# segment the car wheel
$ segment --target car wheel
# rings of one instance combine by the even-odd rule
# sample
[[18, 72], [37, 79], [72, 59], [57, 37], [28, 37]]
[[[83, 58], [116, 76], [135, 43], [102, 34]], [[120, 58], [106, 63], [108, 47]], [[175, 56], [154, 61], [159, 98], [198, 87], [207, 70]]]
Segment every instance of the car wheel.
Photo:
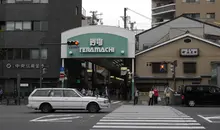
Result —
[[190, 107], [194, 107], [195, 105], [195, 101], [191, 100], [188, 102], [188, 104]]
[[49, 113], [53, 111], [52, 106], [49, 104], [42, 104], [41, 109], [42, 112], [45, 113]]
[[88, 110], [90, 113], [95, 113], [99, 111], [99, 107], [98, 104], [94, 103], [91, 103], [90, 105], [89, 103]]

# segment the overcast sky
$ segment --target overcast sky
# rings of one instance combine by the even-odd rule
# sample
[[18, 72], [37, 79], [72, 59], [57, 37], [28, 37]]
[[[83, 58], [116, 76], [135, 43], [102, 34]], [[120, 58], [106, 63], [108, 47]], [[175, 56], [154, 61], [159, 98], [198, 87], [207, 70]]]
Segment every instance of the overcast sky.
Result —
[[[83, 8], [87, 9], [86, 10], [86, 15], [89, 16], [91, 15], [90, 11], [98, 11], [99, 13], [103, 13], [103, 15], [101, 16], [103, 19], [104, 25], [107, 25], [118, 26], [120, 22], [120, 26], [123, 27], [123, 25], [122, 18], [119, 17], [124, 15], [123, 14], [124, 7], [130, 8], [130, 9], [142, 14], [150, 18], [151, 18], [151, 0], [82, 0], [83, 4]], [[128, 11], [127, 13], [131, 18], [131, 22], [135, 21], [136, 23], [135, 27], [136, 27], [139, 29], [149, 29], [151, 26], [151, 20], [149, 19], [147, 19], [132, 12], [133, 11]]]

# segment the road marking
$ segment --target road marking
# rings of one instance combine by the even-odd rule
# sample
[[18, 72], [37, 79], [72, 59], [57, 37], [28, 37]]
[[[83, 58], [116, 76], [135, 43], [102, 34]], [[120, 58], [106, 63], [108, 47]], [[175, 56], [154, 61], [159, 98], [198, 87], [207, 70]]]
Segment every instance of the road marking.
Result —
[[128, 129], [132, 129], [130, 130], [137, 129], [147, 129], [151, 130], [156, 129], [162, 129], [160, 130], [167, 129], [197, 129], [205, 129], [205, 127], [191, 117], [174, 109], [171, 110], [170, 107], [154, 107], [134, 106], [129, 106], [123, 105], [123, 106], [117, 109], [111, 113], [107, 115], [100, 120], [93, 126], [91, 130], [111, 130]]
[[124, 129], [206, 129], [202, 126], [187, 126], [189, 127], [185, 126], [95, 126], [92, 128], [109, 128], [113, 129], [111, 128]]
[[207, 121], [210, 123], [220, 123], [220, 121], [216, 121], [212, 121], [212, 119], [216, 119], [214, 120], [219, 119], [220, 120], [220, 116], [211, 116], [207, 117], [200, 115], [198, 115], [198, 116]]
[[[73, 119], [77, 119], [82, 118], [81, 116], [71, 115], [45, 115], [47, 116], [43, 116], [35, 119], [30, 120], [30, 122], [72, 122]], [[44, 119], [47, 118], [49, 119]]]
[[122, 102], [120, 101], [116, 101], [114, 102], [110, 103], [112, 104], [116, 104]]
[[133, 117], [112, 117], [106, 116], [108, 117], [103, 117], [103, 119], [132, 119], [136, 120], [134, 119], [147, 120], [151, 120], [155, 119], [162, 120], [182, 120], [183, 119], [187, 120], [191, 120], [194, 118], [190, 118], [186, 117], [187, 118], [183, 117], [184, 118], [178, 117], [174, 117], [168, 118], [170, 117], [166, 118], [162, 118], [158, 117], [153, 118], [152, 116], [152, 118], [148, 118], [136, 117], [131, 118]]
[[193, 125], [201, 125], [198, 123], [129, 123], [131, 122], [127, 123], [114, 123], [110, 122], [112, 123], [98, 122], [97, 125], [164, 125], [173, 126], [178, 125], [182, 126], [186, 126], [190, 125], [188, 126]]
[[196, 122], [198, 121], [192, 120], [108, 120], [102, 119], [99, 121], [104, 122]]
[[198, 116], [211, 123], [212, 123], [212, 121], [205, 117], [201, 115], [198, 115]]

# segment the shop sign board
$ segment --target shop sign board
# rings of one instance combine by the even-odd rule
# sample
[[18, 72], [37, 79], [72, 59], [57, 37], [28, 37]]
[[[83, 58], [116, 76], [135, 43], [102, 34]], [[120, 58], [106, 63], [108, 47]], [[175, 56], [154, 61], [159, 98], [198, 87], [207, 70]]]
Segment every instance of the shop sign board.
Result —
[[73, 37], [68, 39], [68, 41], [77, 41], [80, 43], [77, 45], [68, 45], [67, 48], [67, 58], [82, 58], [91, 57], [95, 58], [100, 57], [110, 57], [114, 58], [119, 57], [127, 57], [128, 55], [128, 40], [127, 38], [112, 34], [102, 33], [87, 33], [89, 34], [84, 34]]

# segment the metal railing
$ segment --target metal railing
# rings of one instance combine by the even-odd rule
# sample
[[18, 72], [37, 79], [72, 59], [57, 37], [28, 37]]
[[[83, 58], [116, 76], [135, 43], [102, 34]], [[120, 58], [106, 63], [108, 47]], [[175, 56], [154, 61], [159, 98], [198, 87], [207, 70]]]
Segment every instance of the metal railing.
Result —
[[175, 4], [169, 4], [171, 5], [167, 5], [163, 7], [156, 9], [152, 10], [152, 15], [156, 15], [156, 14], [170, 11], [175, 10], [176, 10]]

